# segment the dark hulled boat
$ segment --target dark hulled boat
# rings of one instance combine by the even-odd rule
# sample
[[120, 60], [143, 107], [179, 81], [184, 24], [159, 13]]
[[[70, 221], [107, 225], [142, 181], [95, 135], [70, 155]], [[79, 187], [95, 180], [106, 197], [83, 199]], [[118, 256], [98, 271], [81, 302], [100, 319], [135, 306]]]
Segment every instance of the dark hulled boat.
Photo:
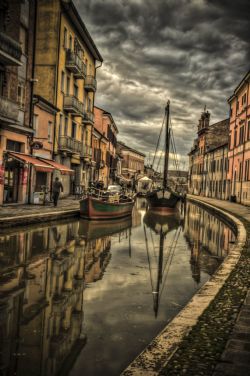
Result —
[[175, 210], [177, 203], [181, 200], [181, 196], [176, 192], [172, 191], [167, 185], [168, 173], [169, 152], [170, 146], [170, 129], [169, 125], [170, 107], [170, 101], [168, 101], [165, 110], [165, 119], [166, 117], [165, 126], [165, 135], [164, 166], [163, 187], [155, 190], [147, 194], [147, 199], [149, 204], [149, 208], [154, 211], [161, 213], [163, 213], [167, 211], [171, 211]]

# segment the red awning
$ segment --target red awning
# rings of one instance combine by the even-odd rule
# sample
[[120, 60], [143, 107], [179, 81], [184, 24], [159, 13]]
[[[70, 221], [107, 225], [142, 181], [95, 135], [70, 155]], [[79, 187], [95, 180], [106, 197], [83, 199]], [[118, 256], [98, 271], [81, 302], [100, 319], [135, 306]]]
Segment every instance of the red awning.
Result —
[[40, 160], [50, 165], [55, 169], [60, 171], [62, 175], [70, 174], [74, 174], [74, 170], [73, 170], [66, 166], [62, 164], [56, 162], [52, 160], [49, 160], [42, 158], [39, 157]]
[[21, 153], [8, 152], [8, 155], [20, 161], [27, 163], [32, 164], [36, 170], [36, 171], [47, 172], [53, 172], [54, 168], [54, 167], [30, 155]]

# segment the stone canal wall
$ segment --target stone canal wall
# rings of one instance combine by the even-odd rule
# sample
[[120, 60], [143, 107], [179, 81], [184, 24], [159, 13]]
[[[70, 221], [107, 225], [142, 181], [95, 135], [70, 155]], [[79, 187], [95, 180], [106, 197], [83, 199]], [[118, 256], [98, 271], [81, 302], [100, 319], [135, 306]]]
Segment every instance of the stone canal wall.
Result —
[[236, 306], [235, 300], [236, 298], [239, 307], [242, 303], [242, 295], [238, 294], [235, 299], [228, 298], [230, 302], [227, 301], [227, 292], [225, 295], [225, 286], [229, 283], [228, 289], [232, 290], [231, 284], [236, 282], [230, 280], [235, 271], [241, 257], [242, 252], [246, 248], [247, 234], [243, 223], [235, 216], [214, 206], [192, 196], [187, 199], [201, 206], [218, 217], [218, 216], [232, 228], [237, 236], [236, 241], [230, 252], [213, 276], [201, 288], [178, 314], [147, 347], [128, 367], [122, 374], [122, 376], [138, 375], [150, 376], [157, 375], [207, 375], [211, 374], [213, 368], [224, 348], [230, 329], [229, 325], [235, 322], [236, 314], [235, 310], [239, 310]]

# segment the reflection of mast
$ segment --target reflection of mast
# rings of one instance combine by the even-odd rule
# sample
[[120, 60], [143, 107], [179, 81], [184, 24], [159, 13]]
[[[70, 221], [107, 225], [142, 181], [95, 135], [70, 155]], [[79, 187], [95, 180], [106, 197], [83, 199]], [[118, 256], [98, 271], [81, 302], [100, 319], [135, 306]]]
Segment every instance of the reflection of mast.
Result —
[[157, 280], [156, 291], [153, 291], [154, 308], [155, 316], [156, 318], [158, 314], [159, 304], [159, 294], [160, 286], [162, 282], [162, 270], [163, 258], [164, 240], [164, 234], [162, 230], [162, 228], [160, 234], [160, 239], [159, 254], [158, 265]]
[[131, 228], [129, 228], [129, 256], [131, 259], [132, 254], [131, 239]]

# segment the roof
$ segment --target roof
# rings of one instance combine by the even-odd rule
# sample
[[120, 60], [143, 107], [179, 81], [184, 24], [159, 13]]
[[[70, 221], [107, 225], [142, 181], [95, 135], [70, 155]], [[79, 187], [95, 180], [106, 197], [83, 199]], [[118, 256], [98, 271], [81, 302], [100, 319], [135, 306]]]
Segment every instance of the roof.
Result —
[[239, 90], [240, 90], [244, 83], [249, 82], [250, 78], [250, 70], [249, 70], [237, 86], [234, 91], [233, 95], [228, 98], [228, 102], [230, 103], [236, 95]]
[[68, 15], [71, 19], [75, 27], [78, 31], [80, 35], [95, 58], [97, 60], [103, 63], [103, 59], [101, 55], [87, 29], [75, 6], [72, 0], [61, 0], [62, 5], [65, 9], [66, 10]]
[[120, 141], [118, 141], [118, 145], [122, 148], [120, 149], [125, 149], [131, 151], [144, 157], [146, 157], [146, 155], [141, 152], [134, 149], [130, 147], [129, 147], [124, 143]]

